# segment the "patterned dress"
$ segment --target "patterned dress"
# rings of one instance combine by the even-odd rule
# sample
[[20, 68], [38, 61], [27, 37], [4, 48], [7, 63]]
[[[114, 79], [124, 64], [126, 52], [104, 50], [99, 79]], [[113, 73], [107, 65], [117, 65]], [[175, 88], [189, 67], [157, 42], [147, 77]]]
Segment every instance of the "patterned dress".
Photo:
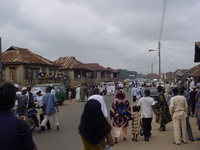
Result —
[[[123, 100], [115, 99], [111, 107], [110, 114], [111, 119], [113, 119], [113, 126], [116, 127], [127, 127], [128, 125], [129, 118], [131, 117], [131, 110], [129, 102], [126, 98]], [[124, 115], [122, 115], [118, 114], [117, 109], [117, 108], [120, 104], [122, 101], [126, 107], [127, 111], [128, 112]]]
[[169, 111], [169, 107], [165, 98], [164, 94], [161, 92], [158, 97], [159, 97], [159, 99], [157, 103], [156, 102], [156, 107], [158, 114], [158, 116], [156, 122], [160, 124], [166, 124], [172, 121], [172, 119], [171, 115]]
[[137, 134], [138, 136], [140, 129], [140, 118], [141, 120], [140, 115], [138, 112], [133, 112], [132, 119], [133, 117], [132, 124], [132, 134]]
[[[117, 137], [121, 136], [126, 137], [127, 133], [127, 128], [129, 120], [131, 116], [131, 110], [129, 102], [126, 98], [122, 100], [116, 99], [115, 99], [111, 107], [110, 112], [110, 117], [113, 122], [114, 132], [114, 136]], [[123, 102], [126, 107], [126, 111], [127, 113], [123, 115], [120, 115], [117, 110], [118, 106]]]

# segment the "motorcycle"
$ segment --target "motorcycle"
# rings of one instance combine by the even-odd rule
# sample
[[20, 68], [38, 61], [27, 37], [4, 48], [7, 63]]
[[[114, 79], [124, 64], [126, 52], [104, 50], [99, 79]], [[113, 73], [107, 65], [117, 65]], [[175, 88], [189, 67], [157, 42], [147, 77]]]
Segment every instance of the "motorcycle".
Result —
[[27, 109], [27, 118], [23, 115], [23, 111], [15, 107], [14, 109], [13, 107], [13, 111], [16, 117], [22, 119], [24, 119], [29, 125], [32, 131], [36, 128], [34, 127], [39, 127], [39, 122], [37, 118], [37, 110], [34, 108]]

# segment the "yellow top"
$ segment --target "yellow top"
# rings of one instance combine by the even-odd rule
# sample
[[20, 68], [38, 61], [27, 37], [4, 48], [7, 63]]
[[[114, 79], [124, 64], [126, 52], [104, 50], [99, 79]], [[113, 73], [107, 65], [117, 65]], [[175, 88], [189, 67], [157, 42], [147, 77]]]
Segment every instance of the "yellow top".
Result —
[[82, 135], [80, 135], [82, 142], [83, 142], [83, 146], [84, 150], [104, 150], [105, 146], [105, 138], [102, 139], [98, 145], [94, 145], [90, 144], [87, 140], [82, 137]]

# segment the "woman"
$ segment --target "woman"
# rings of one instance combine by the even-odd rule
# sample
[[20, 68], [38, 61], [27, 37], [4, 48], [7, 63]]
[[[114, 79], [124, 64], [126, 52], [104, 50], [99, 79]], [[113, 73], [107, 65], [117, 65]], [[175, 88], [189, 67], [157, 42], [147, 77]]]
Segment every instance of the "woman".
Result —
[[166, 129], [166, 124], [172, 121], [172, 118], [170, 114], [168, 105], [166, 100], [165, 97], [164, 93], [162, 92], [162, 88], [163, 87], [159, 86], [158, 85], [157, 90], [159, 93], [158, 98], [158, 102], [156, 103], [156, 107], [158, 116], [156, 120], [156, 122], [160, 124], [160, 128], [157, 130], [161, 131], [165, 131]]
[[101, 108], [101, 104], [96, 100], [92, 99], [88, 101], [87, 101], [84, 108], [83, 115], [82, 113], [80, 124], [78, 128], [79, 129], [79, 133], [83, 142], [84, 150], [93, 150], [91, 149], [97, 150], [101, 150], [105, 149], [105, 145], [106, 145], [105, 141], [105, 137], [107, 140], [109, 145], [113, 147], [114, 143], [111, 133], [111, 127], [104, 116], [102, 111]]
[[126, 99], [125, 95], [122, 90], [118, 90], [118, 91], [115, 97], [117, 97], [116, 98], [112, 104], [110, 112], [110, 115], [111, 119], [113, 122], [114, 129], [115, 141], [116, 145], [118, 143], [117, 139], [121, 134], [123, 137], [124, 141], [126, 141], [127, 131], [128, 122], [131, 117], [131, 110], [130, 105], [128, 99]]

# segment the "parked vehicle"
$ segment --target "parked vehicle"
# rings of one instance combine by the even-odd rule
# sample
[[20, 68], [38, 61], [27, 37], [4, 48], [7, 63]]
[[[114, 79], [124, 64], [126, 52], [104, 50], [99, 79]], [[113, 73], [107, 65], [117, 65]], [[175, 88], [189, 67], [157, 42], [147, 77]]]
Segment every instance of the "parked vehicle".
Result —
[[31, 89], [31, 91], [33, 94], [34, 100], [36, 100], [36, 96], [37, 96], [35, 92], [36, 90], [37, 92], [38, 87], [41, 91], [43, 95], [44, 93], [45, 95], [47, 87], [50, 86], [54, 87], [55, 93], [55, 95], [58, 101], [59, 105], [62, 105], [64, 100], [68, 99], [67, 98], [67, 91], [65, 85], [59, 83], [56, 83], [52, 84], [41, 84], [33, 85]]
[[156, 87], [145, 87], [142, 91], [142, 92], [144, 96], [144, 91], [145, 89], [149, 89], [150, 91], [150, 97], [152, 97], [156, 103], [158, 100], [158, 98], [159, 92], [158, 92]]
[[39, 127], [39, 122], [37, 118], [37, 110], [34, 108], [29, 109], [27, 110], [28, 118], [24, 118], [25, 116], [23, 114], [22, 110], [21, 110], [16, 107], [15, 108], [14, 106], [13, 111], [16, 117], [18, 117], [18, 118], [26, 120], [29, 125], [32, 131], [33, 130], [34, 130], [36, 126]]

